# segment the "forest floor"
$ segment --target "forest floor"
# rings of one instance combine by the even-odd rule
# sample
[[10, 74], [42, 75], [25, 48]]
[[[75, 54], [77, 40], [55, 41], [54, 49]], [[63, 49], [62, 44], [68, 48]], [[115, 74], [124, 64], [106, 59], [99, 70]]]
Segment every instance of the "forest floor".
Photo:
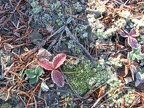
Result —
[[141, 0], [0, 0], [0, 108], [135, 108], [144, 106], [144, 28], [144, 2]]

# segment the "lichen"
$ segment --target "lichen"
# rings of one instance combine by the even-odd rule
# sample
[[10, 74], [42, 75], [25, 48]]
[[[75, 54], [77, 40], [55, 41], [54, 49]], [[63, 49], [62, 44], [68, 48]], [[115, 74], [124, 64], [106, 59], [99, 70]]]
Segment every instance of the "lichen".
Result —
[[41, 12], [42, 10], [42, 6], [39, 5], [37, 1], [33, 1], [33, 2], [29, 4], [32, 6], [32, 10], [31, 13], [33, 14], [37, 14]]

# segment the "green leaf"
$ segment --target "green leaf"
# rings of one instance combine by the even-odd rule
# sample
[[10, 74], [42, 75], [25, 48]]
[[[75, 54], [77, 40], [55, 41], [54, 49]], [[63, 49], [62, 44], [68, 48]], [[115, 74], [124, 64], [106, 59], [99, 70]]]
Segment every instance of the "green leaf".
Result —
[[136, 58], [139, 60], [140, 60], [144, 58], [144, 54], [141, 53], [137, 55], [136, 54]]
[[35, 71], [31, 69], [27, 69], [26, 71], [26, 75], [30, 78], [32, 78], [36, 77], [35, 72]]
[[136, 56], [137, 55], [131, 52], [130, 53], [130, 60], [135, 60]]
[[33, 78], [31, 78], [29, 79], [29, 83], [32, 84], [36, 83], [38, 81], [38, 77], [37, 76]]
[[140, 46], [136, 49], [132, 49], [132, 51], [130, 53], [130, 60], [135, 60], [136, 59], [140, 60], [144, 58], [144, 55], [141, 51], [141, 46]]
[[42, 75], [43, 71], [43, 69], [39, 66], [37, 66], [35, 70], [35, 75], [38, 76], [38, 77]]

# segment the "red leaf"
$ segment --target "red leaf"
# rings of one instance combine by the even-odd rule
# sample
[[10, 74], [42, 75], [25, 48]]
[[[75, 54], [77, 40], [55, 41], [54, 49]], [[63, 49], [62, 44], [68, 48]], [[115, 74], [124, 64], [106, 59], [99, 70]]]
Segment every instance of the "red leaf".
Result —
[[53, 70], [52, 64], [53, 63], [46, 59], [40, 59], [39, 61], [38, 59], [38, 64], [43, 68], [47, 70]]
[[138, 43], [136, 39], [131, 37], [128, 37], [128, 44], [133, 48], [137, 48], [138, 47]]
[[138, 37], [138, 35], [136, 33], [136, 29], [134, 28], [132, 29], [131, 30], [129, 34], [129, 36], [134, 37]]
[[62, 53], [61, 53], [57, 55], [56, 55], [53, 60], [53, 65], [54, 69], [56, 69], [62, 65], [66, 59], [66, 55]]
[[118, 32], [122, 37], [128, 37], [129, 35], [130, 34], [126, 31], [122, 29], [119, 29]]
[[53, 70], [51, 73], [51, 76], [52, 80], [57, 86], [62, 87], [64, 86], [64, 78], [62, 74], [60, 74], [62, 73], [57, 70]]

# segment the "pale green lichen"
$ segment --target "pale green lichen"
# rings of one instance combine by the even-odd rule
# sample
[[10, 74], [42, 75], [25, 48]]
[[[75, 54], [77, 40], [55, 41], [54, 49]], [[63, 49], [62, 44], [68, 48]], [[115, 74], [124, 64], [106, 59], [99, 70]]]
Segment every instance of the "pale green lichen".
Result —
[[42, 10], [42, 6], [39, 5], [37, 1], [33, 1], [33, 2], [29, 4], [32, 6], [32, 12], [30, 13], [34, 14], [37, 14], [41, 12]]
[[113, 90], [110, 92], [109, 92], [108, 96], [109, 94], [109, 99], [106, 100], [106, 102], [111, 103], [113, 105], [115, 105], [115, 107], [119, 107], [122, 103], [123, 104], [124, 101], [125, 103], [125, 104], [129, 106], [129, 104], [130, 106], [135, 98], [135, 94], [134, 96], [133, 91], [131, 88], [127, 88], [121, 89], [122, 88], [118, 88], [114, 90]]
[[[3, 52], [5, 51], [0, 51], [0, 59], [1, 57], [4, 58], [3, 61], [5, 63], [9, 63], [11, 59], [11, 56], [8, 55]], [[1, 61], [0, 63], [1, 65]]]
[[83, 8], [79, 2], [75, 2], [77, 3], [73, 4], [73, 7], [78, 11], [76, 12], [80, 12], [84, 9]]
[[111, 57], [108, 58], [107, 64], [114, 66], [116, 66], [121, 67], [122, 65], [121, 60], [120, 62], [121, 57], [120, 59], [121, 55], [119, 55], [115, 58]]
[[141, 18], [143, 19], [131, 19], [133, 23], [134, 21], [135, 25], [136, 26], [139, 28], [140, 27], [144, 27], [144, 17]]
[[126, 18], [127, 18], [131, 17], [130, 11], [126, 10], [122, 10], [124, 11], [118, 12], [118, 13], [121, 17]]
[[115, 23], [115, 24], [118, 28], [122, 28], [126, 23], [126, 20], [122, 18], [120, 19], [119, 19], [113, 23]]
[[51, 6], [51, 8], [53, 11], [58, 9], [62, 6], [61, 5], [60, 1], [58, 1], [54, 2]]
[[141, 44], [144, 44], [144, 35], [140, 35], [140, 39], [139, 39]]
[[80, 54], [81, 52], [80, 48], [78, 46], [73, 40], [70, 40], [67, 42], [68, 48], [69, 49], [73, 52], [77, 54]]

